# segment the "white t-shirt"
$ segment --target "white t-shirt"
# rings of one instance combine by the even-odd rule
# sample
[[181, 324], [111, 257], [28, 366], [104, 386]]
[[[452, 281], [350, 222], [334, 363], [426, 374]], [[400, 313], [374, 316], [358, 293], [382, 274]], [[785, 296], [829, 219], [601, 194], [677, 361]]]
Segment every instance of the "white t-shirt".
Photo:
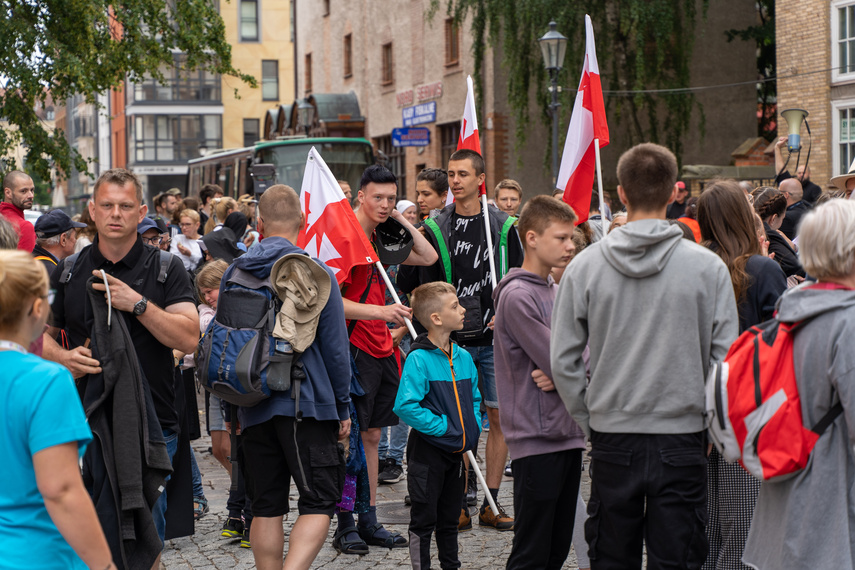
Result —
[[[196, 240], [188, 239], [182, 232], [173, 238], [170, 248], [170, 252], [178, 256], [182, 261], [186, 270], [191, 271], [195, 269], [203, 257], [201, 249]], [[178, 244], [190, 250], [190, 256], [183, 255], [178, 249]]]

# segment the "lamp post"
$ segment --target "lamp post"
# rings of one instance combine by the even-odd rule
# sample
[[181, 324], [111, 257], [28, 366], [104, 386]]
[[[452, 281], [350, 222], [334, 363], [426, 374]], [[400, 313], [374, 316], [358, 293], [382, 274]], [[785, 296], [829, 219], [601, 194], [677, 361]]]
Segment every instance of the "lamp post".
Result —
[[310, 129], [314, 121], [315, 107], [306, 100], [304, 99], [299, 102], [297, 110], [298, 112], [298, 119], [300, 123], [304, 128], [307, 136], [309, 135]]
[[557, 184], [558, 168], [558, 110], [560, 106], [558, 99], [559, 88], [558, 83], [558, 74], [562, 67], [567, 45], [567, 38], [557, 31], [557, 24], [552, 20], [549, 24], [549, 31], [538, 40], [542, 53], [545, 68], [549, 72], [551, 83], [549, 90], [551, 94], [550, 113], [552, 117], [552, 171], [553, 185]]

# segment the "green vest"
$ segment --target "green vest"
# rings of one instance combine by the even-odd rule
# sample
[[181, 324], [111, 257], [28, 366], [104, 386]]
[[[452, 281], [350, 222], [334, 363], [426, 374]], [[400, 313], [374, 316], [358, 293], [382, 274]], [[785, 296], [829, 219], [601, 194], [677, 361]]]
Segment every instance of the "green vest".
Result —
[[[449, 252], [445, 241], [439, 227], [433, 219], [428, 218], [424, 220], [424, 225], [431, 230], [436, 239], [447, 282], [452, 284], [452, 266]], [[498, 275], [497, 282], [501, 280], [507, 273], [509, 269], [508, 252], [508, 236], [510, 229], [516, 223], [517, 218], [509, 216], [504, 223], [501, 230], [499, 243], [500, 263], [497, 269]]]

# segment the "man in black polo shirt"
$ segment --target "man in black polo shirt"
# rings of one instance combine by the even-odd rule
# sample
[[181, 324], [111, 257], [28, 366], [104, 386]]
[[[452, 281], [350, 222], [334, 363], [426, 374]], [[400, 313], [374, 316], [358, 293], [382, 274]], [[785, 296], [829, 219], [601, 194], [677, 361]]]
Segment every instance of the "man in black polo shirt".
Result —
[[[93, 243], [80, 252], [68, 283], [59, 283], [63, 272], [59, 267], [51, 279], [51, 288], [56, 291], [52, 307], [52, 325], [44, 337], [44, 357], [64, 365], [78, 378], [102, 371], [87, 346], [93, 318], [85, 284], [91, 275], [100, 275], [100, 268], [107, 273], [112, 305], [125, 320], [145, 378], [148, 383], [170, 457], [176, 452], [179, 420], [174, 404], [173, 369], [173, 348], [189, 354], [195, 350], [199, 335], [198, 316], [188, 275], [178, 257], [168, 256], [169, 264], [165, 282], [159, 282], [161, 251], [155, 247], [143, 244], [137, 232], [137, 225], [145, 217], [147, 209], [142, 203], [142, 187], [135, 174], [123, 169], [113, 169], [101, 175], [95, 184], [89, 211], [98, 231]], [[162, 493], [153, 513], [158, 532], [163, 540], [166, 493]], [[54, 341], [61, 330], [65, 330], [71, 350], [65, 350]], [[96, 289], [104, 290], [104, 285], [95, 285]]]

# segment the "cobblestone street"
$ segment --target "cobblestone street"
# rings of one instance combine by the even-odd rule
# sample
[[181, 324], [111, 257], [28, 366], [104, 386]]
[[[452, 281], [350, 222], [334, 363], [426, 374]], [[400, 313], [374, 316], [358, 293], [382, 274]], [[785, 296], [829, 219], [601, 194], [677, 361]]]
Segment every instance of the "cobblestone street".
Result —
[[[167, 541], [162, 561], [168, 570], [185, 570], [242, 569], [255, 568], [251, 549], [240, 548], [240, 541], [220, 537], [220, 530], [227, 517], [226, 504], [229, 482], [228, 475], [209, 452], [210, 438], [206, 436], [193, 442], [211, 512], [197, 522], [195, 536]], [[473, 529], [459, 534], [460, 557], [463, 568], [503, 568], [510, 552], [513, 536], [513, 532], [498, 532], [492, 529], [478, 527], [476, 508], [472, 507]], [[313, 567], [327, 569], [350, 568], [394, 569], [409, 566], [408, 548], [388, 549], [372, 547], [370, 553], [364, 556], [340, 555], [331, 547], [335, 523], [333, 519], [327, 541], [317, 557]], [[410, 509], [404, 505], [406, 482], [405, 477], [395, 485], [379, 485], [377, 497], [378, 520], [391, 530], [397, 531], [406, 536]], [[505, 477], [500, 490], [500, 503], [510, 515], [513, 510], [512, 479]], [[293, 512], [284, 520], [287, 553], [289, 532], [296, 517], [296, 488], [292, 485], [291, 492]], [[575, 554], [572, 548], [564, 569], [577, 569]], [[583, 473], [583, 497], [589, 495], [589, 478]], [[483, 457], [486, 434], [482, 434], [478, 453]], [[434, 546], [433, 551], [434, 567], [439, 567]], [[479, 506], [484, 494], [479, 490]]]

